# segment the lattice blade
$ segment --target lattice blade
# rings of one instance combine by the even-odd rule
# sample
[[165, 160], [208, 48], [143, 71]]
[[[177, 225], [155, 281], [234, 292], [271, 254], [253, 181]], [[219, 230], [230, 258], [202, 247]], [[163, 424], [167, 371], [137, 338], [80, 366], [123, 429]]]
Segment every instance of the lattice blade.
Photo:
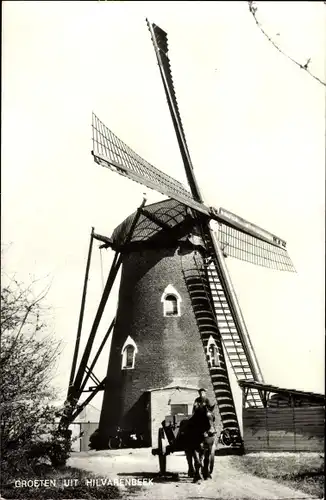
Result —
[[250, 235], [267, 242], [285, 249], [286, 247], [286, 242], [282, 239], [274, 234], [243, 218], [221, 207], [220, 206], [218, 212], [213, 207], [211, 210], [213, 215], [214, 214], [218, 213], [218, 221], [230, 226], [241, 231], [242, 232]]
[[227, 225], [219, 223], [218, 236], [224, 255], [233, 257], [258, 265], [283, 271], [295, 272], [295, 269], [291, 260], [285, 248], [282, 248], [257, 238]]
[[146, 18], [147, 25], [149, 29], [154, 47], [168, 104], [176, 134], [188, 181], [193, 197], [198, 201], [203, 201], [193, 172], [193, 167], [187, 143], [176, 96], [172, 74], [170, 61], [168, 53], [169, 49], [168, 44], [167, 33], [154, 23], [150, 23]]
[[95, 162], [134, 181], [144, 185], [178, 201], [192, 208], [208, 215], [209, 211], [204, 205], [196, 201], [191, 194], [180, 182], [161, 171], [142, 158], [122, 141], [99, 120], [97, 116], [93, 113], [92, 117], [93, 145], [93, 154]]

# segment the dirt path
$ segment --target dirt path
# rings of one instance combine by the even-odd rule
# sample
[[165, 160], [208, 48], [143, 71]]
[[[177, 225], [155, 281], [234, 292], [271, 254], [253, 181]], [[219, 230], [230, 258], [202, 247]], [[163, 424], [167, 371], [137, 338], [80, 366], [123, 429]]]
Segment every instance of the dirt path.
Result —
[[[271, 480], [260, 478], [240, 471], [231, 466], [229, 457], [216, 457], [214, 471], [212, 480], [204, 481], [199, 484], [193, 484], [187, 476], [187, 464], [184, 456], [180, 454], [175, 454], [168, 457], [168, 470], [171, 474], [163, 479], [158, 476], [158, 462], [157, 457], [153, 457], [149, 449], [127, 450], [81, 453], [74, 453], [67, 464], [96, 474], [101, 478], [117, 479], [121, 483], [127, 482], [121, 488], [125, 499], [146, 500], [152, 499], [163, 500], [193, 500], [197, 499], [206, 500], [288, 500], [311, 499], [312, 497]], [[130, 478], [145, 480], [145, 484], [141, 486], [130, 486]]]

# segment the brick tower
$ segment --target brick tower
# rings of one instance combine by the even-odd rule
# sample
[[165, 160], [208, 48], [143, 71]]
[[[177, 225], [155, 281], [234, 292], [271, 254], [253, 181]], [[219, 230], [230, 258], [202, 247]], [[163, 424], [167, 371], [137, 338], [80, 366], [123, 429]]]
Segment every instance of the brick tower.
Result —
[[[212, 371], [215, 365], [216, 382], [220, 384], [220, 395], [232, 403], [232, 396], [229, 386], [222, 347], [209, 304], [209, 298], [202, 275], [205, 249], [194, 220], [186, 206], [171, 199], [145, 207], [138, 221], [131, 240], [126, 247], [123, 242], [136, 214], [130, 216], [116, 228], [112, 236], [113, 245], [123, 252], [123, 261], [116, 322], [113, 334], [99, 428], [103, 447], [116, 426], [129, 430], [134, 429], [143, 434], [147, 445], [151, 444], [150, 434], [151, 420], [150, 390], [171, 386], [206, 388], [210, 400], [216, 404], [216, 390], [212, 382]], [[196, 306], [205, 311], [204, 330], [196, 312]], [[222, 427], [220, 415], [216, 405], [216, 421], [218, 430]], [[197, 297], [190, 293], [189, 286], [197, 286]], [[164, 409], [160, 420], [165, 417]]]

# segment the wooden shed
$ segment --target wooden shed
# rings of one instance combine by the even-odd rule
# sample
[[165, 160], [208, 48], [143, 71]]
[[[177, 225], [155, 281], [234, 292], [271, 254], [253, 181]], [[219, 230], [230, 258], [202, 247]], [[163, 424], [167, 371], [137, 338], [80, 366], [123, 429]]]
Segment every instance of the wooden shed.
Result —
[[[238, 381], [243, 393], [243, 408], [242, 412], [244, 445], [246, 452], [266, 451], [271, 452], [287, 451], [291, 452], [298, 451], [315, 451], [320, 452], [324, 451], [325, 407], [325, 395], [291, 389], [287, 389], [252, 381]], [[247, 400], [247, 394], [252, 387], [260, 392], [264, 405], [260, 408], [249, 407]]]
[[90, 437], [93, 433], [99, 426], [99, 422], [100, 412], [97, 408], [90, 404], [83, 409], [83, 410], [75, 420], [69, 427], [72, 432], [72, 436], [73, 440], [72, 445], [72, 451], [80, 452], [81, 451], [89, 451], [89, 441]]
[[162, 422], [167, 415], [181, 415], [185, 418], [189, 418], [192, 412], [193, 403], [198, 394], [198, 387], [183, 387], [172, 385], [164, 387], [150, 390], [150, 416], [151, 438], [151, 443], [153, 447], [157, 447], [158, 433]]

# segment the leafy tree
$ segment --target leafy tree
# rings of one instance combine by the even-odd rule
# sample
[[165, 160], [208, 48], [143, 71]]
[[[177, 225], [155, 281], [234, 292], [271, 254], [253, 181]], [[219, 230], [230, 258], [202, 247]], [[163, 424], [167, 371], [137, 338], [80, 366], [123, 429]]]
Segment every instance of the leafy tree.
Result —
[[55, 421], [55, 409], [53, 405], [55, 393], [51, 385], [55, 363], [60, 353], [60, 344], [48, 330], [44, 320], [50, 309], [45, 305], [46, 290], [37, 296], [33, 292], [36, 285], [35, 279], [28, 287], [2, 272], [1, 299], [1, 343], [0, 366], [0, 391], [1, 459], [2, 473], [7, 471], [9, 476], [14, 474], [28, 471], [46, 457], [55, 465], [63, 464], [69, 454], [69, 447], [58, 431]]

